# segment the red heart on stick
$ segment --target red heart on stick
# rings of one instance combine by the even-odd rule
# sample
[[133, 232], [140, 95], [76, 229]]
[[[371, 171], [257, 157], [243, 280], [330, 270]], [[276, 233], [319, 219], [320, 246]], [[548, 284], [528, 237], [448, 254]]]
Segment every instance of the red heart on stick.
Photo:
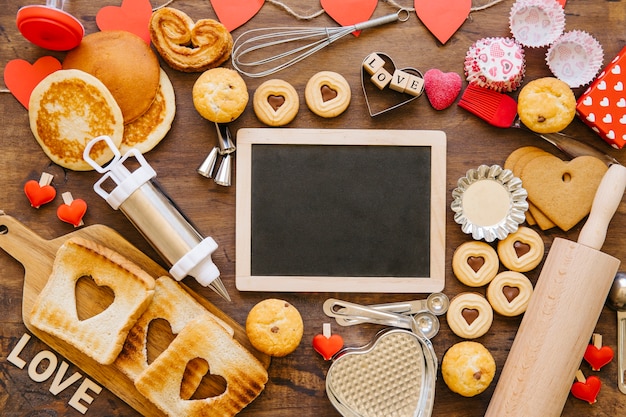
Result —
[[34, 88], [45, 78], [52, 73], [62, 68], [61, 64], [55, 57], [49, 56], [45, 56], [40, 58], [32, 65], [27, 61], [20, 59], [15, 59], [8, 62], [5, 67], [4, 74], [4, 81], [6, 86], [21, 104], [27, 109], [29, 108], [29, 102], [30, 96]]
[[152, 7], [149, 0], [123, 0], [120, 7], [114, 6], [107, 6], [100, 9], [96, 15], [96, 22], [98, 27], [101, 31], [112, 30], [124, 30], [135, 34], [139, 36], [148, 44], [150, 44], [149, 24], [152, 13]]
[[584, 358], [591, 366], [593, 371], [598, 371], [604, 366], [611, 362], [614, 356], [614, 353], [611, 347], [607, 346], [603, 346], [600, 348], [598, 348], [592, 344], [589, 344], [586, 349], [584, 356]]
[[577, 381], [572, 385], [571, 392], [573, 396], [581, 400], [587, 401], [589, 404], [593, 404], [597, 401], [596, 399], [601, 387], [601, 382], [599, 378], [595, 376], [588, 376], [585, 382]]
[[74, 199], [70, 205], [66, 204], [60, 205], [57, 210], [57, 215], [59, 219], [67, 223], [69, 223], [77, 227], [80, 225], [85, 214], [87, 209], [87, 205], [85, 201], [81, 199]]
[[24, 191], [32, 207], [38, 208], [42, 205], [47, 203], [51, 201], [55, 198], [56, 194], [55, 188], [49, 185], [40, 186], [38, 182], [34, 180], [28, 180], [24, 186]]
[[212, 6], [220, 22], [226, 27], [228, 31], [232, 31], [244, 24], [254, 16], [260, 10], [263, 5], [265, 0], [211, 0]]
[[[330, 17], [342, 26], [349, 26], [369, 20], [377, 6], [378, 0], [320, 0], [321, 6]], [[359, 36], [360, 31], [353, 32], [353, 36]]]
[[448, 41], [451, 37], [461, 26], [465, 21], [470, 12], [472, 4], [472, 0], [450, 0], [442, 1], [420, 0], [415, 0], [414, 5], [416, 13], [420, 20], [437, 39], [444, 44]]
[[334, 354], [335, 354], [342, 348], [344, 343], [342, 337], [337, 334], [332, 334], [329, 338], [322, 334], [317, 334], [313, 340], [313, 348], [326, 360], [330, 360]]

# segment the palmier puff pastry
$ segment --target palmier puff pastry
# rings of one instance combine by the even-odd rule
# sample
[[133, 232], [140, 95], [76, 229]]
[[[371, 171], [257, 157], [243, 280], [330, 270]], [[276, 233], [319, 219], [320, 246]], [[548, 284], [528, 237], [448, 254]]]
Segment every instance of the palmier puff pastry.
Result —
[[217, 21], [210, 19], [202, 19], [195, 22], [185, 13], [174, 8], [164, 7], [156, 11], [152, 14], [149, 27], [151, 40], [159, 54], [168, 64], [171, 68], [185, 72], [200, 72], [217, 67], [229, 58], [233, 44], [232, 36], [225, 26]]

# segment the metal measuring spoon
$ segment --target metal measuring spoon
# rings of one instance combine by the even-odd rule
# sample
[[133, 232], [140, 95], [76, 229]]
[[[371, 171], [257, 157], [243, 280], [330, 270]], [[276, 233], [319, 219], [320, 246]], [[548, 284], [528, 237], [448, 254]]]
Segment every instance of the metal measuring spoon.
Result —
[[618, 389], [624, 394], [626, 394], [626, 385], [625, 376], [626, 368], [625, 360], [626, 352], [625, 353], [626, 344], [626, 272], [618, 272], [615, 277], [608, 296], [606, 303], [609, 307], [617, 311], [617, 338], [618, 360]]

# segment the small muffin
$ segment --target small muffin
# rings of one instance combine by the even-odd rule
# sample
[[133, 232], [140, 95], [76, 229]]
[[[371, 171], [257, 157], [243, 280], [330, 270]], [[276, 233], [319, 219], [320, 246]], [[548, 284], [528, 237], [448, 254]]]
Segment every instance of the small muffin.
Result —
[[194, 106], [200, 115], [210, 121], [218, 123], [228, 123], [238, 118], [244, 111], [249, 99], [249, 96], [246, 84], [242, 77], [235, 71], [227, 68], [220, 67], [208, 70], [201, 74], [193, 86], [192, 93]]
[[286, 356], [297, 348], [301, 341], [303, 334], [303, 322], [299, 311], [292, 305], [284, 300], [276, 299], [266, 299], [255, 305], [248, 314], [246, 322], [246, 333], [252, 345], [259, 351], [271, 356], [278, 357]]
[[575, 117], [576, 109], [576, 99], [572, 90], [565, 82], [553, 77], [546, 77], [534, 80], [525, 85], [521, 90], [518, 97], [518, 114], [523, 124], [534, 132], [541, 133], [552, 133], [561, 131], [569, 125]]
[[485, 391], [491, 383], [495, 375], [496, 367], [495, 361], [489, 350], [484, 347], [481, 343], [470, 341], [463, 341], [452, 346], [446, 353], [442, 361], [442, 375], [445, 383], [452, 391], [466, 397], [472, 397]]

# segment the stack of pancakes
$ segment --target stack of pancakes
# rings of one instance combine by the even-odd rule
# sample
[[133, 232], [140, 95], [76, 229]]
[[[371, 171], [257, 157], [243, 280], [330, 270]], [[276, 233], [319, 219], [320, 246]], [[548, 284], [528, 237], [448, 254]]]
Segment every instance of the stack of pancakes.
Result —
[[[173, 87], [166, 73], [160, 68], [158, 59], [147, 43], [138, 36], [126, 31], [102, 31], [85, 36], [79, 46], [68, 53], [63, 63], [63, 69], [55, 72], [39, 83], [30, 95], [29, 114], [31, 130], [44, 151], [52, 161], [66, 168], [79, 171], [92, 170], [91, 166], [83, 159], [83, 151], [88, 142], [98, 136], [105, 135], [110, 136], [122, 154], [133, 147], [143, 153], [149, 151], [160, 142], [170, 129], [175, 113], [175, 99]], [[96, 163], [103, 165], [113, 157], [112, 152], [102, 142], [94, 147], [90, 156]]]

